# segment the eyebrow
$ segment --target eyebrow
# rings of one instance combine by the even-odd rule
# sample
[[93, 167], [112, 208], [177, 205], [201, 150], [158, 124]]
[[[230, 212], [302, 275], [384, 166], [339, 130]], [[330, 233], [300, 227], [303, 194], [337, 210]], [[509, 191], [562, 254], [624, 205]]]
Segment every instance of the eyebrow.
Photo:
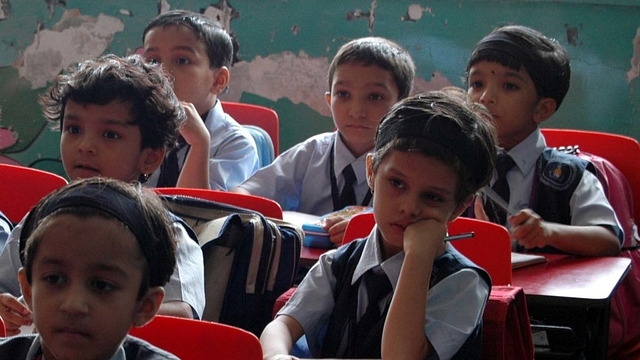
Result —
[[[98, 123], [105, 125], [110, 125], [119, 126], [124, 128], [128, 128], [135, 125], [134, 119], [129, 120], [125, 121], [118, 119], [105, 118], [103, 119], [98, 119]], [[64, 120], [79, 122], [83, 120], [81, 117], [71, 114], [65, 112]]]
[[[509, 68], [510, 69], [500, 74], [497, 76], [509, 78], [515, 78], [524, 81], [524, 77], [518, 72]], [[470, 71], [468, 76], [469, 78], [475, 75], [483, 75], [488, 72], [477, 69], [474, 70]]]
[[[97, 263], [91, 265], [89, 271], [95, 271], [112, 273], [122, 277], [129, 277], [130, 274], [120, 267], [115, 265], [104, 263]], [[67, 265], [65, 261], [57, 258], [44, 256], [43, 258], [38, 261], [38, 265], [43, 266], [57, 266], [64, 267]]]
[[[454, 194], [455, 191], [450, 191], [448, 188], [429, 185], [429, 189], [425, 191], [436, 191], [448, 194]], [[392, 167], [389, 168], [389, 173], [390, 175], [394, 175], [401, 178], [406, 178], [405, 174]]]

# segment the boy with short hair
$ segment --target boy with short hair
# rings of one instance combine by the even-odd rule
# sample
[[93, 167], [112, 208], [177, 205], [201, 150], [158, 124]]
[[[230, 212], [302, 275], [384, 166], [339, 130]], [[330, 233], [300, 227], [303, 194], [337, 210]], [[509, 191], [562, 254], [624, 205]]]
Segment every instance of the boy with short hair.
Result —
[[[158, 66], [146, 63], [137, 55], [121, 58], [114, 55], [106, 55], [94, 60], [84, 61], [67, 73], [58, 76], [48, 91], [41, 96], [44, 115], [53, 127], [61, 128], [60, 149], [62, 162], [68, 177], [72, 180], [98, 176], [129, 182], [142, 182], [160, 166], [167, 148], [175, 141], [178, 129], [185, 120], [184, 111], [173, 91], [168, 78]], [[191, 229], [175, 217], [172, 227], [177, 239], [177, 266], [166, 288], [164, 301], [160, 308], [160, 314], [194, 318], [200, 318], [205, 306], [203, 257], [196, 238], [190, 236]], [[20, 327], [31, 324], [30, 311], [16, 297], [21, 295], [17, 277], [18, 270], [21, 266], [18, 247], [22, 224], [18, 224], [12, 232], [0, 258], [0, 305], [11, 311], [1, 311], [0, 315], [4, 321], [9, 335], [20, 333]]]
[[210, 144], [205, 148], [192, 146], [181, 141], [178, 147], [168, 154], [161, 168], [152, 175], [148, 182], [148, 186], [166, 187], [175, 187], [178, 175], [185, 171], [183, 166], [185, 157], [193, 151], [203, 152], [208, 161], [209, 171], [209, 188], [219, 190], [228, 190], [238, 185], [256, 171], [260, 167], [256, 144], [249, 132], [225, 112], [218, 98], [229, 86], [230, 76], [229, 70], [232, 64], [233, 52], [232, 38], [220, 24], [201, 14], [183, 10], [173, 10], [157, 16], [146, 27], [143, 32], [144, 56], [147, 61], [162, 64], [163, 69], [173, 78], [173, 86], [176, 94], [186, 108], [190, 118], [204, 124], [210, 136]]
[[96, 177], [70, 183], [48, 195], [30, 212], [25, 221], [20, 241], [22, 267], [18, 273], [25, 302], [32, 311], [38, 334], [22, 335], [0, 339], [0, 358], [29, 360], [38, 359], [176, 359], [178, 358], [141, 340], [127, 335], [131, 326], [142, 326], [152, 320], [159, 308], [164, 296], [163, 286], [167, 283], [175, 267], [176, 247], [170, 216], [155, 193], [120, 181]]
[[[513, 25], [498, 28], [478, 42], [473, 51], [467, 66], [469, 94], [473, 100], [485, 106], [491, 114], [496, 127], [499, 145], [502, 149], [492, 183], [494, 188], [500, 188], [496, 183], [506, 185], [505, 199], [518, 213], [500, 220], [500, 210], [487, 200], [484, 210], [479, 202], [474, 209], [477, 216], [484, 219], [484, 211], [495, 222], [508, 226], [519, 250], [546, 252], [558, 252], [589, 256], [611, 256], [619, 254], [623, 235], [615, 214], [604, 193], [591, 164], [577, 157], [547, 147], [538, 125], [553, 115], [559, 107], [570, 86], [570, 68], [568, 54], [557, 42], [528, 27]], [[503, 163], [508, 166], [501, 177]]]
[[[366, 37], [353, 40], [343, 45], [334, 57], [328, 71], [329, 92], [325, 94], [337, 131], [316, 135], [295, 146], [278, 156], [272, 164], [259, 170], [233, 191], [266, 197], [277, 201], [283, 209], [318, 215], [323, 215], [350, 205], [371, 205], [371, 196], [365, 177], [365, 167], [366, 155], [373, 149], [376, 128], [382, 117], [391, 106], [411, 93], [415, 72], [415, 66], [409, 53], [395, 42], [379, 37]], [[333, 243], [340, 244], [347, 221], [342, 221], [337, 225], [335, 220], [326, 222]], [[343, 195], [345, 188], [353, 190], [353, 197]]]
[[488, 274], [463, 256], [444, 240], [448, 225], [472, 202], [474, 193], [489, 181], [496, 156], [494, 136], [490, 125], [457, 99], [441, 92], [430, 92], [405, 99], [392, 107], [382, 120], [377, 132], [375, 150], [367, 156], [367, 181], [373, 192], [376, 225], [369, 236], [323, 254], [276, 317], [265, 329], [261, 336], [265, 359], [286, 359], [295, 341], [304, 334], [313, 357], [334, 358], [400, 358], [479, 359], [481, 354], [482, 314], [492, 286]]

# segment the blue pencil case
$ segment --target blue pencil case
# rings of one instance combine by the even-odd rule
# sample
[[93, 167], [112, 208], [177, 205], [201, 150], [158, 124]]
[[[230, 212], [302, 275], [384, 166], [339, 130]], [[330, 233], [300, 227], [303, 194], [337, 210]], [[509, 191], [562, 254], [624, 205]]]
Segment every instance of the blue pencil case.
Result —
[[320, 221], [312, 223], [307, 223], [303, 224], [302, 229], [305, 234], [304, 241], [304, 245], [307, 247], [322, 248], [331, 248], [335, 246], [330, 240], [328, 232], [323, 229], [323, 223], [321, 219]]

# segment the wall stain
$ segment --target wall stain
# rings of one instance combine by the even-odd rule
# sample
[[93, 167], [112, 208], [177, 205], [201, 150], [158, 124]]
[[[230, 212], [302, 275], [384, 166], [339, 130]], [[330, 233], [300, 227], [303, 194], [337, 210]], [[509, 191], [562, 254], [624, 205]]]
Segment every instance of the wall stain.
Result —
[[373, 0], [370, 8], [368, 12], [364, 12], [360, 9], [355, 9], [346, 13], [346, 20], [349, 21], [364, 19], [366, 19], [368, 23], [368, 29], [370, 34], [373, 34], [374, 30], [375, 18], [375, 10], [377, 7], [377, 0]]
[[583, 26], [581, 23], [578, 27], [572, 26], [568, 24], [564, 24], [566, 31], [567, 40], [569, 44], [575, 47], [582, 45], [582, 41], [579, 38], [579, 30], [581, 30]]

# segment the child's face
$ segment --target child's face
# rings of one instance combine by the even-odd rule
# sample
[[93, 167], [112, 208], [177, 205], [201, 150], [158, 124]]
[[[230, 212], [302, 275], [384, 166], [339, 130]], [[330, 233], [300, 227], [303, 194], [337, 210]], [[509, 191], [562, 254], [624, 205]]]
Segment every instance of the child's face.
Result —
[[496, 127], [499, 145], [508, 150], [518, 144], [536, 129], [539, 123], [545, 119], [540, 117], [540, 102], [533, 82], [524, 67], [517, 71], [496, 62], [481, 61], [470, 67], [468, 82], [469, 86], [468, 93], [473, 100], [484, 105], [491, 114]]
[[346, 63], [337, 67], [332, 80], [332, 87], [331, 92], [326, 94], [326, 100], [331, 109], [333, 119], [347, 147], [357, 158], [374, 147], [376, 129], [382, 118], [393, 104], [398, 101], [398, 88], [391, 72], [374, 65], [367, 66], [357, 63]]
[[458, 181], [458, 177], [451, 167], [446, 165], [441, 161], [433, 157], [427, 157], [421, 154], [396, 151], [391, 151], [381, 161], [375, 174], [373, 170], [370, 158], [367, 159], [367, 174], [370, 186], [373, 190], [373, 203], [376, 222], [383, 238], [383, 246], [387, 257], [403, 250], [403, 235], [406, 227], [420, 220], [435, 219], [445, 225], [457, 217], [464, 207], [456, 202], [456, 192]]
[[158, 167], [164, 155], [164, 150], [147, 148], [141, 150], [141, 135], [139, 126], [130, 124], [133, 120], [130, 103], [115, 101], [105, 105], [89, 104], [82, 104], [69, 100], [65, 107], [60, 146], [62, 161], [66, 172], [70, 179], [86, 178], [98, 175], [127, 182], [137, 181], [141, 173], [150, 174]]
[[173, 88], [179, 100], [194, 104], [199, 114], [206, 112], [215, 104], [217, 92], [216, 81], [217, 72], [221, 69], [211, 69], [206, 47], [202, 40], [198, 40], [193, 31], [186, 26], [167, 26], [165, 27], [157, 27], [149, 31], [144, 40], [144, 56], [147, 61], [160, 63], [165, 71], [174, 78]]
[[[134, 235], [119, 221], [98, 216], [82, 218], [69, 214], [60, 214], [46, 220], [42, 226], [46, 226], [33, 262], [31, 285], [27, 281], [24, 269], [20, 270], [19, 277], [25, 301], [32, 311], [35, 325], [43, 340], [43, 352], [46, 359], [109, 359], [117, 349], [132, 325], [145, 323], [151, 318], [144, 312], [150, 310], [149, 292], [141, 300], [137, 300], [144, 269], [144, 260]], [[162, 292], [161, 288], [151, 288], [158, 291]]]

